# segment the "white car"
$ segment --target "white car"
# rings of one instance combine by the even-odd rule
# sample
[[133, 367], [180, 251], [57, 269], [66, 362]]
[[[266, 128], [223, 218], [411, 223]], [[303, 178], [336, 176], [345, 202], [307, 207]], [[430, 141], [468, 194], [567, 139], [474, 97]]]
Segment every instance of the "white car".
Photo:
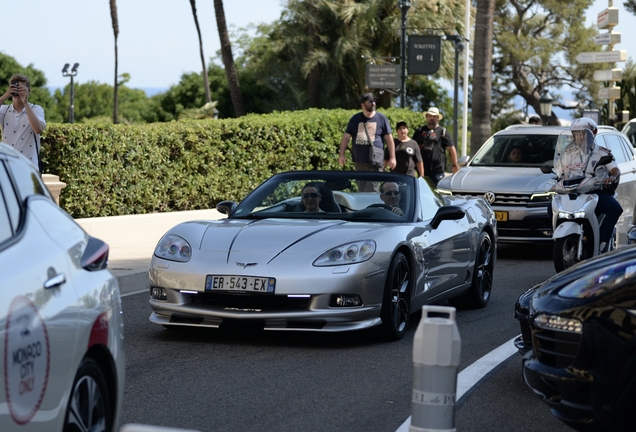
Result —
[[105, 243], [88, 235], [52, 199], [35, 168], [28, 160], [4, 144], [0, 145], [0, 308], [0, 431], [41, 432], [70, 431], [113, 431], [117, 426], [123, 397], [125, 365], [123, 341], [123, 324], [118, 282], [106, 267], [109, 248]]

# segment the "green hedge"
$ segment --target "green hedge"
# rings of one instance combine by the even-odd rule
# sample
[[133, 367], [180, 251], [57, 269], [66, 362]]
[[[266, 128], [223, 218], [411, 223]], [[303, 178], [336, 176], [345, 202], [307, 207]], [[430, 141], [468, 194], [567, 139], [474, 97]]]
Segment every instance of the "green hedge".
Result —
[[[44, 172], [58, 175], [67, 185], [60, 195], [60, 206], [75, 218], [190, 210], [212, 208], [220, 201], [229, 199], [239, 201], [256, 186], [275, 173], [291, 170], [321, 170], [338, 169], [338, 147], [348, 121], [356, 111], [311, 109], [303, 111], [274, 113], [265, 115], [250, 115], [236, 119], [192, 121], [135, 125], [49, 124], [42, 138], [42, 155]], [[413, 130], [424, 122], [422, 114], [402, 109], [382, 110], [393, 126], [399, 121], [406, 120]], [[347, 169], [352, 169], [349, 153]]]

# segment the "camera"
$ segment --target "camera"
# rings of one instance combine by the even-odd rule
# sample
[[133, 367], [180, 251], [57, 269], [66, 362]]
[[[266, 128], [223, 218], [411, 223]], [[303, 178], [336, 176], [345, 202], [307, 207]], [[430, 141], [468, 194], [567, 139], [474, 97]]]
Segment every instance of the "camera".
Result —
[[[13, 80], [15, 81], [11, 81], [11, 87], [12, 87], [17, 90], [19, 87], [21, 82]], [[16, 97], [20, 94], [16, 91], [12, 91], [11, 94], [14, 97]]]

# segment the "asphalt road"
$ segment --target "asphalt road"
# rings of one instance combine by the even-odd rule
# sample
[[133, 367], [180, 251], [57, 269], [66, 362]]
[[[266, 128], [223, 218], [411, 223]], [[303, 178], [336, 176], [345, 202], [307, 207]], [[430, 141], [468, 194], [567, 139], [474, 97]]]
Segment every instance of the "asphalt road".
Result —
[[[412, 413], [410, 401], [413, 376], [412, 357], [413, 337], [419, 318], [414, 319], [407, 335], [402, 341], [390, 343], [381, 341], [375, 331], [352, 332], [341, 334], [266, 332], [248, 328], [234, 328], [176, 331], [169, 331], [148, 321], [150, 313], [147, 294], [136, 294], [123, 298], [127, 365], [126, 388], [121, 424], [137, 423], [212, 431], [396, 431]], [[518, 322], [512, 317], [515, 299], [526, 289], [554, 274], [550, 247], [504, 246], [499, 248], [491, 301], [484, 310], [458, 310], [457, 321], [462, 341], [461, 370], [519, 333]], [[565, 431], [571, 430], [550, 415], [548, 408], [521, 382], [520, 357], [515, 355], [490, 374], [462, 399], [456, 410], [457, 431]]]

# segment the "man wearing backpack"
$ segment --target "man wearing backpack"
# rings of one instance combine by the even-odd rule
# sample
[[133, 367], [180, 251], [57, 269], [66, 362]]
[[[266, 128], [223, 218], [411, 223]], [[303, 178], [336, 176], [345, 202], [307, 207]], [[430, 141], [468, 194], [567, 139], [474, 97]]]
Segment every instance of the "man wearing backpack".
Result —
[[[8, 89], [0, 97], [0, 125], [2, 129], [2, 143], [10, 146], [21, 153], [28, 159], [41, 171], [42, 167], [39, 161], [40, 141], [40, 135], [46, 126], [43, 107], [28, 102], [28, 96], [31, 90], [30, 81], [25, 75], [15, 74], [10, 77]], [[12, 98], [12, 105], [3, 105], [8, 98]]]
[[443, 118], [438, 108], [432, 107], [423, 113], [427, 123], [416, 130], [412, 138], [418, 143], [423, 161], [425, 174], [436, 185], [443, 178], [446, 164], [446, 151], [448, 151], [451, 162], [451, 168], [453, 173], [457, 172], [459, 168], [457, 160], [457, 152], [452, 138], [445, 128], [439, 125], [439, 121]]

